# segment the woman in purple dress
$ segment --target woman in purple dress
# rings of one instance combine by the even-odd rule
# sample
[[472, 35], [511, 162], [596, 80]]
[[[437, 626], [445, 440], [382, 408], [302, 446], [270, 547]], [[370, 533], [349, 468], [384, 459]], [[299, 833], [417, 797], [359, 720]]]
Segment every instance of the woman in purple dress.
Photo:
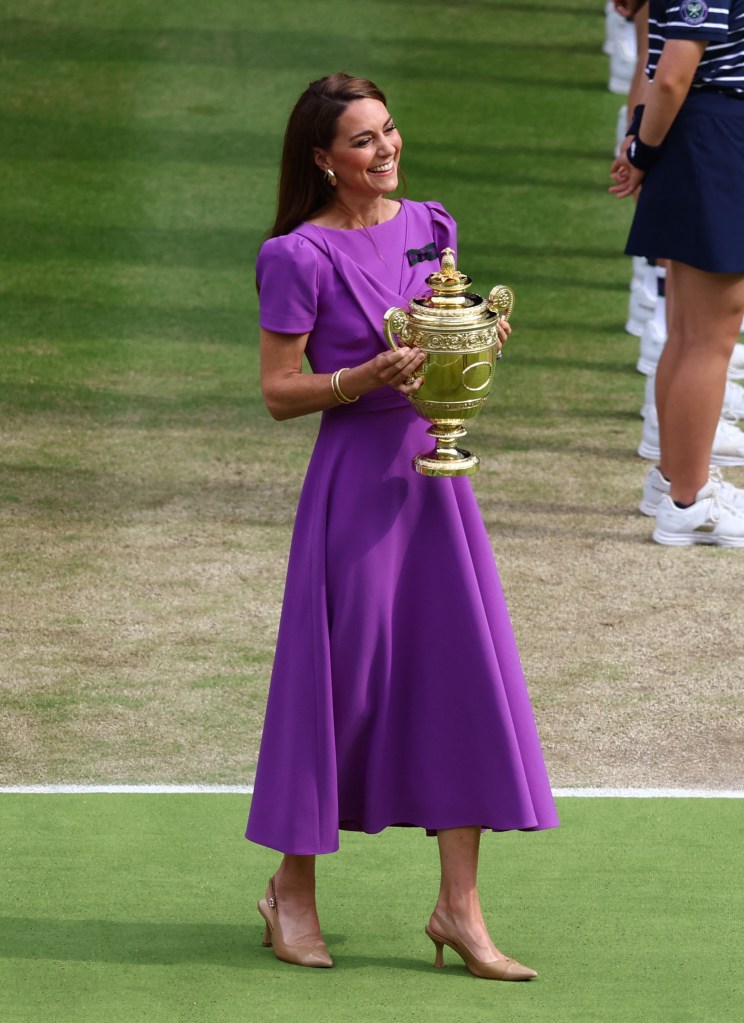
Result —
[[[299, 502], [247, 838], [285, 854], [258, 908], [266, 923], [264, 941], [282, 961], [321, 968], [333, 965], [322, 937], [315, 902], [315, 856], [338, 850], [339, 829], [376, 833], [390, 826], [417, 826], [438, 837], [441, 863], [440, 893], [426, 930], [441, 966], [443, 944], [455, 949], [475, 976], [508, 980], [530, 979], [536, 973], [502, 954], [492, 942], [481, 912], [476, 884], [480, 831], [537, 830], [556, 826], [557, 819], [521, 666], [488, 537], [467, 478], [425, 478], [414, 473], [410, 459], [426, 445], [425, 426], [405, 397], [423, 383], [411, 377], [425, 357], [418, 349], [388, 350], [381, 332], [384, 312], [421, 292], [444, 247], [456, 248], [456, 224], [441, 205], [386, 198], [396, 188], [402, 142], [380, 90], [369, 81], [336, 74], [310, 84], [291, 114], [285, 137], [276, 222], [259, 255], [262, 393], [270, 414], [280, 420], [321, 412], [320, 430]], [[305, 356], [313, 373], [301, 372]]]

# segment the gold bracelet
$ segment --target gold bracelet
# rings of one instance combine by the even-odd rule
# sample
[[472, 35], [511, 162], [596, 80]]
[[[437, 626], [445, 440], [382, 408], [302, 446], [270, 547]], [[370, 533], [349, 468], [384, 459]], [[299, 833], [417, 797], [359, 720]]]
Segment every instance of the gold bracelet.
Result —
[[351, 398], [344, 394], [340, 386], [339, 380], [342, 373], [348, 370], [348, 367], [344, 367], [337, 370], [331, 375], [331, 385], [333, 393], [336, 398], [340, 403], [345, 404], [353, 403], [359, 400], [359, 396]]

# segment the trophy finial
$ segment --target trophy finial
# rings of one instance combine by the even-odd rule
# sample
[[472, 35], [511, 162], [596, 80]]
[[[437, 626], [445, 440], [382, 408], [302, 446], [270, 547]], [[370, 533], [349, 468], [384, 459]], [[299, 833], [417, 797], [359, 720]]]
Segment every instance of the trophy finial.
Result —
[[448, 247], [441, 252], [441, 269], [427, 277], [427, 284], [436, 292], [440, 294], [462, 294], [471, 283], [471, 279], [456, 269], [455, 251]]
[[456, 270], [455, 254], [453, 249], [447, 247], [442, 251], [441, 268], [441, 273], [448, 277], [454, 277]]

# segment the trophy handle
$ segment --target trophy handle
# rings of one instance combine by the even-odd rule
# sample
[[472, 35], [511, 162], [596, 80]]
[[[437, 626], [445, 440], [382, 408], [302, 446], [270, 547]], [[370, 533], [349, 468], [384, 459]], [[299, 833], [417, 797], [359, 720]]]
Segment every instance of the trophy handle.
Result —
[[508, 320], [513, 310], [515, 298], [514, 293], [508, 286], [502, 285], [497, 285], [490, 292], [487, 304], [487, 308], [493, 313], [500, 315], [503, 319]]
[[407, 333], [408, 319], [408, 313], [403, 309], [396, 307], [391, 307], [385, 312], [383, 320], [383, 329], [384, 335], [389, 347], [396, 351], [400, 346], [397, 341], [395, 335], [399, 335], [404, 342]]

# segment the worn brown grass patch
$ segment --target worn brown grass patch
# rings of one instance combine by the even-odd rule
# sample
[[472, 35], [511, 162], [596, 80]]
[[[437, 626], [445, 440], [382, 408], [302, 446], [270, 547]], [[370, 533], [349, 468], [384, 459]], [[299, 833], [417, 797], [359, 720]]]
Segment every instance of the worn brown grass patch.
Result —
[[[40, 416], [17, 421], [4, 470], [2, 629], [0, 730], [7, 738], [0, 756], [0, 782], [250, 782], [254, 770], [296, 499], [315, 428], [314, 422], [279, 424], [251, 417], [250, 425], [195, 423], [191, 428], [140, 430], [110, 426], [103, 432], [80, 422], [59, 435]], [[644, 466], [632, 453], [639, 426], [630, 418], [603, 439], [588, 425], [585, 437], [544, 451], [537, 437], [503, 433], [495, 414], [486, 414], [471, 430], [484, 464], [474, 481], [502, 574], [554, 784], [740, 786], [743, 780], [744, 708], [738, 554], [711, 549], [669, 550], [650, 543], [650, 522], [634, 510]]]

